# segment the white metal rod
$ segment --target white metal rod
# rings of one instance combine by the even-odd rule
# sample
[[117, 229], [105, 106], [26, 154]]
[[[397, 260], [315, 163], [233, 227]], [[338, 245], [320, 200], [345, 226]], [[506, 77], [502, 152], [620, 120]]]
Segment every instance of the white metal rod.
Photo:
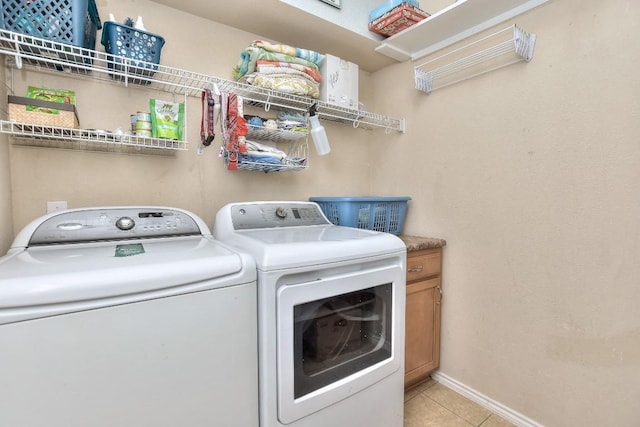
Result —
[[488, 73], [515, 63], [523, 61], [524, 60], [520, 58], [511, 62], [494, 67], [475, 74], [470, 75], [460, 79], [444, 84], [431, 89], [431, 91], [443, 88], [454, 84], [459, 83], [484, 74]]
[[[508, 27], [445, 54], [441, 55], [414, 68], [416, 88], [429, 93], [434, 89], [434, 85], [440, 88], [469, 79], [523, 60], [530, 61], [533, 55], [533, 49], [535, 42], [535, 34], [528, 34], [515, 25]], [[484, 43], [508, 31], [511, 31], [511, 38], [505, 41], [501, 41], [487, 48], [470, 54], [430, 70], [424, 70], [425, 66], [438, 62], [467, 51], [471, 51], [481, 43]], [[488, 61], [499, 58], [510, 53], [515, 60], [509, 60], [496, 65]], [[476, 70], [469, 75], [456, 78], [463, 71], [471, 69], [475, 66]], [[444, 81], [439, 87], [435, 82], [447, 77], [454, 78], [454, 81]], [[485, 62], [488, 69], [476, 69]]]
[[466, 57], [462, 59], [437, 68], [430, 72], [435, 76], [444, 75], [444, 74], [457, 72], [481, 63], [499, 56], [513, 51], [512, 43], [508, 41], [486, 50]]
[[416, 67], [421, 68], [430, 63], [434, 62], [452, 55], [461, 51], [461, 50], [465, 50], [470, 48], [493, 37], [494, 37], [507, 31], [513, 31], [515, 24], [504, 29], [484, 37], [459, 48], [452, 50], [452, 51], [435, 58], [422, 64]]

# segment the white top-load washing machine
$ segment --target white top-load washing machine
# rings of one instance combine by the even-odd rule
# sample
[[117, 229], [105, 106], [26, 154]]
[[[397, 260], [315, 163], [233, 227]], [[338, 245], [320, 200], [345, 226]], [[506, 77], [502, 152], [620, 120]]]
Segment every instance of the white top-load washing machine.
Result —
[[256, 269], [252, 258], [213, 239], [206, 224], [194, 214], [176, 208], [156, 207], [106, 207], [64, 211], [45, 216], [31, 223], [19, 233], [7, 254], [0, 261], [0, 426], [33, 427], [108, 426], [258, 426], [257, 366]]
[[260, 427], [324, 427], [328, 426], [371, 427], [401, 427], [403, 423], [403, 383], [406, 246], [399, 238], [391, 234], [332, 225], [326, 218], [317, 204], [308, 202], [250, 202], [228, 204], [217, 213], [214, 229], [215, 238], [252, 255], [256, 261], [258, 273]]

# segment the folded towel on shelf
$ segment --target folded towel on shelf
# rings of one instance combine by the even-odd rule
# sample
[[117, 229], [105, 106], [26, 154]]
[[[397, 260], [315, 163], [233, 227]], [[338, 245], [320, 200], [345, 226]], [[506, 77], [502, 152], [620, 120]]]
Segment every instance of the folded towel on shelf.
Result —
[[240, 59], [238, 63], [233, 69], [233, 78], [238, 81], [267, 89], [280, 91], [284, 93], [315, 98], [320, 98], [320, 83], [322, 79], [318, 66], [325, 56], [314, 51], [260, 40], [256, 40], [240, 53]]
[[324, 58], [324, 55], [309, 49], [298, 48], [283, 44], [278, 44], [260, 40], [255, 40], [252, 45], [260, 47], [268, 51], [273, 52], [282, 53], [291, 56], [304, 59], [314, 63], [314, 64], [319, 65]]
[[321, 82], [322, 77], [318, 69], [299, 64], [281, 61], [257, 60], [257, 71], [260, 72], [266, 73], [273, 69], [283, 70], [289, 68], [305, 74], [309, 76], [318, 82]]
[[269, 74], [254, 73], [243, 76], [239, 81], [252, 85], [258, 86], [267, 89], [275, 90], [294, 95], [307, 96], [317, 99], [320, 95], [320, 85], [316, 82], [303, 77], [293, 75], [284, 73], [276, 74]]
[[301, 113], [297, 111], [280, 110], [278, 113], [278, 119], [282, 122], [296, 123], [302, 126], [307, 127], [307, 116], [305, 113]]
[[320, 83], [309, 75], [301, 71], [292, 68], [286, 67], [281, 67], [269, 66], [267, 67], [258, 67], [257, 73], [265, 75], [271, 75], [290, 76], [309, 80], [310, 82], [315, 84]]
[[252, 154], [239, 154], [239, 163], [260, 163], [277, 164], [281, 164], [281, 159], [274, 157], [266, 155]]
[[309, 131], [305, 124], [301, 123], [297, 121], [285, 120], [277, 120], [278, 129], [292, 131], [302, 132], [308, 135]]
[[307, 119], [306, 115], [304, 113], [284, 110], [280, 110], [278, 114], [278, 119], [284, 121], [294, 121], [306, 125]]
[[283, 151], [271, 146], [265, 144], [259, 143], [255, 141], [247, 140], [246, 142], [247, 154], [253, 156], [261, 156], [279, 159], [279, 160], [287, 157], [287, 154]]
[[279, 62], [283, 62], [302, 65], [318, 72], [318, 66], [314, 63], [305, 59], [281, 53], [268, 51], [259, 47], [249, 46], [240, 53], [240, 58], [238, 63], [233, 70], [233, 79], [238, 80], [246, 74], [250, 74], [255, 72], [257, 67], [257, 62], [260, 60], [265, 60]]

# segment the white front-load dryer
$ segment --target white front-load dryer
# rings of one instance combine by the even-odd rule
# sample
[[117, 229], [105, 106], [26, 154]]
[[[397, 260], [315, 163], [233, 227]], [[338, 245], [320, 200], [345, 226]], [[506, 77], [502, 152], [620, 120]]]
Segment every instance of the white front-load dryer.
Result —
[[213, 239], [205, 223], [194, 214], [180, 209], [161, 207], [106, 207], [71, 210], [45, 216], [31, 223], [20, 232], [6, 256], [0, 260], [0, 426], [33, 427], [97, 427], [258, 426], [257, 366], [256, 269], [252, 258]]
[[258, 272], [260, 427], [402, 427], [404, 404], [404, 335], [406, 267], [406, 246], [398, 237], [391, 234], [332, 225], [325, 217], [317, 204], [308, 202], [248, 202], [228, 204], [218, 212], [214, 226], [215, 238], [254, 256]]

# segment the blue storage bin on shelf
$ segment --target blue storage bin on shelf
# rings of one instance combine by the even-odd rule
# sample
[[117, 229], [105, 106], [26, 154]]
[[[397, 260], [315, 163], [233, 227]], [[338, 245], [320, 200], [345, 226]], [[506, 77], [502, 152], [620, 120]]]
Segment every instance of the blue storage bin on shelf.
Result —
[[329, 221], [337, 225], [390, 233], [397, 235], [402, 233], [408, 202], [412, 197], [311, 197], [309, 200], [318, 204]]
[[[0, 0], [2, 11], [0, 18], [0, 27], [7, 30], [53, 41], [93, 51], [95, 47], [97, 29], [102, 27], [97, 8], [94, 0]], [[58, 55], [63, 59], [77, 63], [91, 63], [93, 58], [93, 52], [82, 52], [64, 48]], [[36, 47], [31, 53], [39, 54]]]
[[[160, 60], [161, 50], [165, 42], [163, 37], [128, 26], [110, 21], [104, 23], [101, 41], [106, 50], [109, 69], [119, 73], [141, 75], [139, 76], [151, 77], [157, 72]], [[113, 73], [112, 77], [125, 78], [122, 74]], [[137, 83], [149, 83], [143, 80]]]
[[374, 9], [370, 13], [369, 22], [372, 22], [378, 19], [395, 8], [404, 4], [419, 8], [419, 0], [389, 0]]

